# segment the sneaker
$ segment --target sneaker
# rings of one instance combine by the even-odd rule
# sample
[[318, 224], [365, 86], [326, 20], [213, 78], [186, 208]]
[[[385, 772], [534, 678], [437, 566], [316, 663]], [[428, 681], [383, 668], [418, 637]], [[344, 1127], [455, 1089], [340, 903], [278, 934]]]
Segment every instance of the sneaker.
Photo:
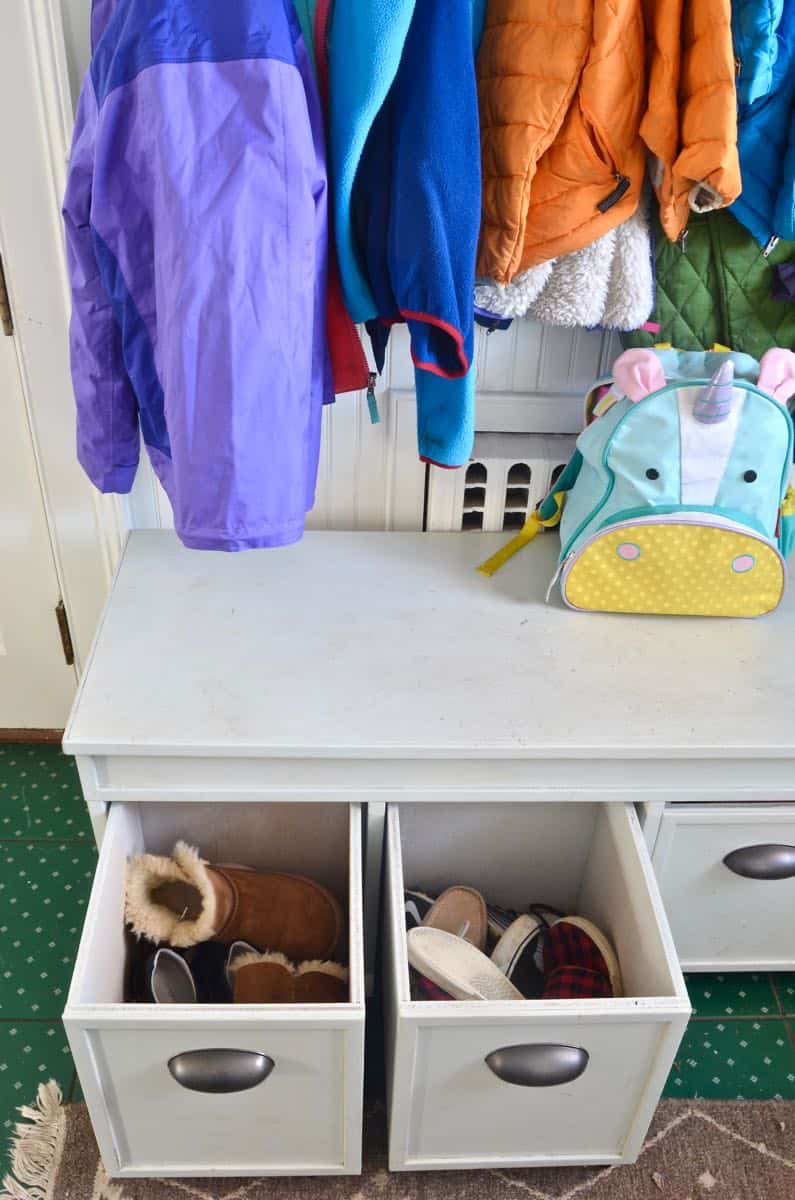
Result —
[[486, 955], [469, 942], [443, 930], [422, 926], [413, 929], [407, 934], [409, 964], [421, 975], [456, 1000], [522, 1000], [523, 996]]
[[513, 923], [521, 916], [528, 914], [536, 916], [541, 919], [544, 925], [550, 925], [554, 920], [565, 916], [564, 912], [546, 905], [537, 903], [528, 905], [524, 913], [495, 905], [489, 904], [487, 911], [489, 935], [498, 941]]
[[543, 940], [550, 923], [539, 906], [539, 912], [521, 914], [509, 925], [497, 943], [491, 955], [491, 960], [526, 998], [538, 998], [542, 994], [544, 987], [543, 958]]
[[434, 898], [421, 891], [407, 888], [404, 892], [404, 913], [406, 930], [408, 931], [422, 924], [425, 917], [434, 904]]
[[616, 953], [606, 936], [591, 922], [582, 917], [572, 916], [555, 921], [545, 933], [543, 947], [544, 985], [542, 999], [566, 999], [619, 997], [623, 995], [620, 967]]

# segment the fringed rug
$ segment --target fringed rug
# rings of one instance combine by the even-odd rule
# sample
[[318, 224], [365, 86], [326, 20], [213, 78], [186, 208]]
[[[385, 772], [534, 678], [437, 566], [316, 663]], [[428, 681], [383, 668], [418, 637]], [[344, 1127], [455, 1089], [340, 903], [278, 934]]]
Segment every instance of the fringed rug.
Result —
[[704, 1200], [792, 1200], [795, 1195], [795, 1101], [739, 1102], [662, 1101], [637, 1164], [622, 1167], [490, 1170], [406, 1173], [387, 1172], [384, 1108], [370, 1107], [365, 1126], [365, 1168], [362, 1177], [328, 1177], [110, 1181], [101, 1164], [84, 1104], [63, 1106], [57, 1084], [41, 1085], [35, 1106], [20, 1109], [23, 1119], [17, 1126], [11, 1153], [12, 1174], [6, 1176], [0, 1200], [322, 1200], [524, 1200]]

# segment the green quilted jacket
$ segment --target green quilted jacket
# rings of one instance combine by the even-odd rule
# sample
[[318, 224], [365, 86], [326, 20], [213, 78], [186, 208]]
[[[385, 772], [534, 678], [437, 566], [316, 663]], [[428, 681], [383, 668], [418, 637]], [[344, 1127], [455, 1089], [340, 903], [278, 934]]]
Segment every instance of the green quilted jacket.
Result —
[[716, 342], [758, 358], [773, 345], [795, 350], [795, 301], [775, 301], [771, 296], [774, 266], [795, 256], [795, 242], [779, 241], [767, 259], [754, 239], [728, 211], [717, 211], [703, 215], [690, 214], [684, 250], [679, 244], [669, 242], [656, 221], [656, 304], [650, 319], [660, 324], [660, 332], [651, 334], [638, 331], [622, 335], [624, 347], [646, 347], [662, 341], [684, 350], [709, 350]]

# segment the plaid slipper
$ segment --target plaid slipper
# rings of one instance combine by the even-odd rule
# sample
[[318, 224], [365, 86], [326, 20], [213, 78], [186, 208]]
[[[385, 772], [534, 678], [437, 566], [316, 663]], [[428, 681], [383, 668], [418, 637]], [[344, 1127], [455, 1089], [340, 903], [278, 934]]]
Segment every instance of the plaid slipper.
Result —
[[415, 1001], [452, 1001], [453, 997], [411, 967], [409, 969], [411, 999]]
[[614, 997], [623, 995], [620, 967], [614, 950], [607, 938], [595, 925], [583, 918], [574, 916], [564, 918], [554, 923], [545, 935], [543, 950], [544, 987], [542, 999], [570, 999]]

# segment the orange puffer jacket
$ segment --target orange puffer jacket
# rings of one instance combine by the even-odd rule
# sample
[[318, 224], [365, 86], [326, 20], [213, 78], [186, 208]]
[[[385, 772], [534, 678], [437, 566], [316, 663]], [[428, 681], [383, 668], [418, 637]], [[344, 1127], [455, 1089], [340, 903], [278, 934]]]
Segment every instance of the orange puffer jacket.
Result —
[[673, 239], [685, 228], [690, 203], [714, 207], [730, 203], [739, 192], [734, 85], [729, 17], [730, 0], [550, 0], [532, 7], [523, 0], [489, 0], [478, 62], [483, 188], [482, 218], [477, 275], [505, 284], [530, 267], [585, 246], [627, 219], [637, 207], [644, 175], [646, 143], [659, 160], [655, 182], [661, 200], [665, 232]]
[[644, 40], [641, 0], [557, 0], [530, 6], [523, 0], [489, 0], [478, 62], [483, 188], [483, 199], [478, 274], [506, 283], [525, 268], [584, 246], [628, 218], [637, 206], [644, 169], [644, 153], [639, 131], [645, 93]]
[[660, 204], [660, 223], [672, 242], [685, 231], [690, 211], [703, 212], [725, 207], [740, 195], [741, 183], [737, 138], [736, 68], [731, 30], [731, 0], [644, 0], [648, 42], [649, 79], [647, 108], [640, 131], [655, 160], [651, 174]]

